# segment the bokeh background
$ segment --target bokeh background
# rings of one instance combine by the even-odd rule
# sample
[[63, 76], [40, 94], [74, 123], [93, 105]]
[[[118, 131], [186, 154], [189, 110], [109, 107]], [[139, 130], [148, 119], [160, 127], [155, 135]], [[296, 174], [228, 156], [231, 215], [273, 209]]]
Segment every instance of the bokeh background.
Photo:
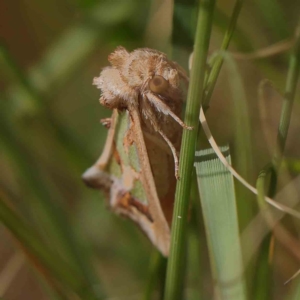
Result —
[[[192, 48], [197, 11], [197, 1], [175, 1], [174, 15], [172, 1], [106, 0], [46, 0], [42, 1], [2, 0], [0, 4], [0, 91], [0, 192], [5, 201], [37, 231], [46, 247], [55, 244], [63, 228], [71, 227], [76, 240], [99, 274], [102, 287], [109, 299], [141, 299], [149, 274], [149, 266], [153, 252], [152, 246], [135, 225], [112, 214], [107, 210], [101, 195], [97, 191], [88, 189], [81, 181], [81, 174], [96, 161], [103, 147], [107, 130], [98, 121], [110, 115], [110, 111], [101, 107], [98, 101], [99, 93], [92, 81], [108, 63], [107, 57], [119, 44], [130, 50], [142, 47], [148, 47], [167, 52], [186, 69]], [[245, 1], [230, 48], [231, 52], [249, 53], [284, 40], [287, 50], [275, 56], [258, 59], [235, 60], [245, 92], [251, 137], [247, 178], [253, 185], [258, 172], [270, 159], [274, 145], [288, 65], [288, 52], [300, 15], [300, 3], [292, 0]], [[0, 226], [0, 297], [6, 300], [33, 299], [54, 299], [46, 282], [24, 257], [18, 243], [4, 226]], [[231, 77], [228, 71], [229, 66], [225, 63], [212, 98], [207, 120], [219, 144], [234, 143], [237, 134], [232, 102]], [[196, 290], [200, 287], [203, 299], [211, 299], [212, 289], [204, 232], [199, 232], [197, 237], [192, 230], [190, 243], [189, 264], [193, 266], [188, 278], [189, 299], [199, 299]], [[282, 299], [291, 292], [293, 285], [283, 286], [283, 282], [296, 272], [300, 264], [283, 246], [276, 245], [272, 263], [274, 268], [272, 289], [270, 299]], [[300, 141], [299, 90], [296, 97], [286, 152], [289, 164], [289, 176], [280, 186], [297, 177], [300, 170]], [[234, 4], [233, 0], [218, 0], [210, 49], [211, 54], [219, 48]], [[249, 192], [238, 204], [241, 232], [258, 210]], [[259, 100], [259, 83], [266, 77], [274, 83], [264, 91], [265, 98]], [[255, 262], [251, 262], [248, 287], [250, 295], [254, 284]], [[287, 224], [295, 236], [299, 236], [299, 225], [288, 219]], [[199, 259], [194, 246], [196, 238], [204, 245]], [[196, 271], [196, 264], [201, 269], [201, 273]], [[207, 145], [203, 139], [202, 148]]]

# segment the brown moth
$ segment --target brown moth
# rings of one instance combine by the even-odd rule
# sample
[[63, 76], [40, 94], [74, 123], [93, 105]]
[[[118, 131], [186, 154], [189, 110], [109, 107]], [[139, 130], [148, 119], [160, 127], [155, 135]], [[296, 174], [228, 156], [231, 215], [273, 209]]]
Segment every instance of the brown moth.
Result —
[[83, 179], [88, 186], [102, 190], [107, 196], [109, 207], [118, 214], [128, 217], [138, 224], [152, 242], [166, 257], [169, 253], [170, 237], [170, 228], [172, 217], [176, 180], [178, 176], [178, 154], [181, 142], [182, 128], [191, 129], [180, 119], [183, 103], [183, 95], [181, 87], [181, 81], [189, 82], [183, 69], [176, 63], [171, 61], [161, 52], [147, 48], [134, 50], [130, 54], [124, 47], [118, 47], [108, 58], [111, 66], [104, 68], [99, 77], [94, 78], [94, 83], [101, 91], [100, 104], [113, 110], [112, 117], [101, 121], [108, 129], [108, 134], [104, 150], [96, 163], [83, 174]]

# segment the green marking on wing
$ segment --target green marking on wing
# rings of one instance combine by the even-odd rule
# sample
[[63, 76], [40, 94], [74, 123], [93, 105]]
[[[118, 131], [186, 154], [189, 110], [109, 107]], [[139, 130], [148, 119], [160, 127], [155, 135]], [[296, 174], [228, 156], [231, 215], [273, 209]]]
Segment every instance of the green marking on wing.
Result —
[[135, 171], [139, 173], [140, 171], [141, 173], [141, 169], [138, 155], [137, 154], [137, 149], [135, 144], [134, 144], [129, 147], [129, 153], [128, 153], [130, 164]]
[[139, 200], [140, 202], [144, 204], [148, 204], [148, 201], [146, 196], [145, 191], [141, 182], [141, 181], [136, 180], [138, 181], [135, 181], [134, 186], [131, 192], [132, 196]]
[[128, 155], [125, 150], [123, 142], [124, 142], [124, 138], [128, 130], [129, 126], [129, 121], [127, 112], [120, 112], [117, 120], [116, 131], [115, 139], [117, 150], [118, 152], [123, 165], [128, 166], [129, 164], [129, 159]]
[[122, 174], [121, 166], [119, 165], [114, 157], [115, 156], [112, 156], [109, 163], [107, 171], [109, 174], [113, 175], [118, 178], [121, 178]]
[[[128, 131], [130, 124], [129, 118], [127, 112], [119, 112], [117, 120], [116, 129], [115, 140], [117, 151], [119, 155], [122, 165], [131, 167], [136, 173], [140, 173], [141, 171], [140, 163], [136, 145], [133, 143], [126, 151], [124, 145], [124, 139]], [[134, 185], [131, 191], [131, 195], [137, 200], [144, 204], [148, 203], [146, 194], [142, 184], [139, 180], [135, 180]], [[112, 156], [108, 168], [108, 172], [118, 178], [122, 178], [122, 171], [121, 167], [116, 160], [115, 156]]]

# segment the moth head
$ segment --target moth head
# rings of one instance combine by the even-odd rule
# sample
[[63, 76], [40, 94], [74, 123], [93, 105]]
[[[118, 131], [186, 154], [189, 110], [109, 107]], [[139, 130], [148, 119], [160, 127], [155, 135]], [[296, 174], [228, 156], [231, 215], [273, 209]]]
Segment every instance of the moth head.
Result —
[[169, 82], [163, 77], [159, 75], [155, 75], [149, 82], [149, 89], [154, 93], [161, 94], [167, 91], [169, 87]]

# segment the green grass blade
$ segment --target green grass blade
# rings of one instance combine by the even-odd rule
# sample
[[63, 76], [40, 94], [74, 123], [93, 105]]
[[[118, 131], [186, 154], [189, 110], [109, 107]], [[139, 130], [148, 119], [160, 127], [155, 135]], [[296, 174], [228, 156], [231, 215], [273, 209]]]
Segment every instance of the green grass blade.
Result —
[[5, 203], [1, 198], [0, 200], [0, 220], [12, 233], [22, 244], [27, 250], [53, 274], [63, 283], [67, 286], [73, 290], [78, 290], [78, 288], [82, 287], [84, 282], [83, 278], [79, 272], [65, 261], [61, 258], [54, 252], [43, 244], [38, 237], [28, 225], [19, 218]]
[[[218, 77], [220, 71], [223, 63], [223, 58], [222, 56], [218, 56], [214, 61], [211, 71], [210, 71], [207, 83], [205, 99], [203, 104], [204, 108], [208, 105]], [[222, 42], [221, 49], [219, 49], [224, 51], [227, 50], [234, 32], [235, 30], [236, 25], [243, 3], [244, 0], [236, 0], [232, 15], [229, 24]]]
[[[249, 109], [249, 107], [246, 90], [242, 80], [242, 76], [239, 71], [238, 66], [230, 54], [225, 52], [223, 57], [226, 65], [224, 65], [230, 74], [229, 85], [231, 91], [234, 119], [233, 123], [234, 137], [233, 144], [235, 153], [239, 153], [234, 158], [234, 164], [237, 171], [243, 177], [250, 182], [255, 178], [253, 166], [254, 167], [252, 151], [253, 147], [251, 119]], [[246, 189], [241, 185], [238, 182], [236, 186], [237, 199], [238, 203], [237, 203], [239, 210], [241, 223], [240, 224], [241, 228], [244, 228], [251, 219], [256, 209], [256, 203], [250, 199], [255, 199], [251, 192]]]
[[[78, 24], [75, 24], [65, 31], [57, 41], [52, 46], [48, 48], [46, 52], [38, 64], [30, 69], [27, 75], [27, 79], [37, 92], [42, 93], [50, 93], [53, 88], [62, 83], [71, 76], [82, 63], [95, 49], [99, 40], [104, 40], [107, 34], [108, 30], [130, 18], [131, 15], [138, 9], [137, 2], [131, 0], [129, 1], [116, 0], [113, 2], [101, 1], [86, 13]], [[25, 101], [22, 97], [22, 87], [19, 85], [15, 85], [10, 88], [11, 98], [17, 101]], [[31, 101], [36, 99], [25, 99]]]
[[[51, 248], [52, 254], [52, 261], [56, 260], [57, 254], [61, 254], [77, 271], [82, 273], [82, 275], [91, 287], [95, 288], [95, 294], [102, 294], [98, 291], [100, 288], [100, 283], [91, 264], [83, 250], [81, 245], [62, 207], [62, 202], [58, 203], [62, 195], [56, 193], [55, 189], [50, 192], [44, 182], [35, 163], [34, 159], [23, 143], [18, 138], [16, 134], [12, 129], [5, 115], [1, 112], [0, 122], [1, 126], [0, 135], [2, 139], [1, 144], [8, 156], [10, 156], [18, 169], [20, 177], [24, 178], [25, 182], [31, 191], [33, 200], [27, 201], [32, 210], [33, 222], [41, 235], [47, 237], [43, 239], [41, 237], [39, 241], [44, 243], [44, 249]], [[17, 221], [19, 220], [10, 218], [4, 224], [9, 228], [14, 225], [13, 220]], [[26, 240], [22, 239], [20, 241], [22, 245]], [[53, 200], [54, 196], [57, 197], [56, 201]], [[25, 243], [24, 247], [29, 247]]]
[[[73, 160], [75, 164], [84, 166], [91, 160], [85, 148], [80, 143], [75, 136], [57, 117], [48, 106], [47, 100], [47, 96], [41, 97], [40, 92], [25, 73], [16, 62], [5, 46], [0, 44], [0, 61], [4, 62], [6, 73], [10, 74], [14, 79], [14, 85], [8, 89], [7, 93], [8, 99], [3, 107], [3, 108], [13, 121], [18, 120], [20, 116], [35, 117], [39, 114], [41, 115], [43, 120], [50, 125], [47, 129], [47, 134], [54, 134], [56, 140], [63, 144], [66, 150], [68, 158]], [[22, 104], [17, 101], [22, 100]], [[18, 122], [13, 122], [15, 126]]]
[[166, 258], [161, 255], [156, 249], [152, 254], [150, 261], [149, 272], [149, 279], [148, 279], [144, 295], [143, 300], [149, 300], [153, 299], [153, 296], [157, 290], [159, 293], [157, 298], [162, 299], [163, 295], [163, 291], [165, 279], [166, 265]]
[[[271, 293], [269, 287], [271, 283], [272, 279], [272, 275], [273, 267], [269, 260], [269, 255], [270, 245], [272, 238], [272, 234], [269, 233], [264, 239], [258, 256], [257, 263], [257, 267], [255, 271], [254, 280], [254, 288], [255, 286], [253, 297], [258, 300], [264, 300], [271, 299]], [[269, 223], [270, 228], [273, 228], [273, 218], [270, 211], [268, 211], [268, 205], [265, 201], [265, 194], [266, 180], [268, 172], [272, 171], [270, 164], [261, 171], [256, 182], [256, 187], [258, 191], [257, 199], [261, 212], [264, 217], [266, 222]]]
[[180, 0], [174, 0], [173, 24], [172, 40], [172, 44], [181, 47], [185, 47], [189, 49], [192, 49], [194, 41], [193, 40], [195, 34], [195, 30], [197, 22], [197, 18], [196, 1], [194, 0], [185, 0], [184, 2]]
[[235, 152], [238, 153], [235, 163], [238, 167], [238, 171], [241, 175], [247, 179], [251, 179], [253, 171], [251, 170], [253, 163], [251, 148], [252, 145], [251, 140], [251, 135], [252, 131], [251, 126], [250, 115], [248, 106], [247, 95], [242, 81], [242, 77], [239, 71], [236, 63], [230, 55], [225, 54], [226, 65], [228, 69], [230, 76], [230, 80], [229, 82], [234, 109], [234, 123], [235, 137], [234, 142], [235, 148]]
[[[217, 292], [222, 300], [241, 300], [246, 299], [246, 291], [243, 273], [243, 268], [241, 248], [240, 244], [238, 220], [233, 179], [231, 174], [216, 156], [212, 149], [196, 152], [196, 160], [195, 164], [197, 176], [198, 185], [200, 192], [201, 201], [209, 249], [212, 271], [217, 287]], [[225, 156], [230, 164], [229, 147], [223, 147], [221, 150]]]
[[50, 247], [47, 247], [41, 240], [35, 230], [26, 223], [8, 206], [6, 204], [2, 198], [0, 198], [0, 220], [10, 231], [20, 243], [38, 268], [40, 271], [40, 266], [42, 267], [42, 271], [46, 270], [46, 277], [49, 276], [48, 272], [64, 286], [84, 299], [89, 300], [103, 299], [103, 295], [99, 285], [86, 274], [86, 269], [81, 266], [80, 262], [78, 262], [79, 266], [68, 262]]
[[272, 283], [272, 277], [273, 267], [269, 260], [270, 248], [270, 244], [272, 236], [269, 233], [264, 239], [261, 245], [261, 248], [257, 258], [255, 271], [252, 286], [253, 286], [253, 290], [251, 295], [252, 299], [261, 300], [272, 300], [272, 295], [270, 287]]
[[6, 115], [5, 115], [1, 109], [0, 114], [0, 133], [2, 150], [13, 163], [13, 167], [17, 170], [20, 177], [24, 179], [24, 181], [33, 198], [28, 201], [28, 206], [29, 214], [32, 218], [34, 224], [40, 231], [45, 233], [52, 238], [52, 241], [55, 241], [55, 248], [60, 250], [64, 249], [65, 241], [62, 233], [61, 226], [59, 226], [59, 221], [62, 221], [64, 225], [65, 218], [59, 218], [60, 214], [58, 213], [59, 209], [56, 203], [52, 202], [52, 198], [51, 195], [42, 179], [41, 174], [37, 166], [34, 158], [25, 145], [21, 141], [16, 132], [13, 130], [12, 125]]
[[295, 284], [294, 286], [294, 290], [291, 296], [290, 298], [289, 296], [289, 300], [296, 300], [300, 299], [300, 280], [298, 279], [297, 279]]
[[175, 205], [173, 214], [171, 244], [170, 255], [167, 268], [167, 276], [166, 283], [165, 300], [170, 300], [181, 299], [184, 274], [183, 268], [184, 263], [187, 221], [187, 215], [189, 203], [189, 198], [194, 158], [194, 152], [196, 144], [199, 112], [203, 93], [207, 54], [211, 32], [215, 0], [203, 0], [200, 4], [196, 34], [193, 66], [192, 66], [185, 118], [185, 123], [194, 127], [194, 130], [184, 130], [180, 155], [180, 164], [179, 173], [181, 178], [177, 185], [175, 200]]
[[281, 39], [289, 37], [290, 33], [290, 29], [288, 25], [287, 19], [283, 7], [284, 4], [277, 0], [266, 0], [262, 1], [258, 0], [255, 0], [254, 2], [262, 16], [266, 24], [271, 30], [272, 34], [275, 35], [276, 38]]

